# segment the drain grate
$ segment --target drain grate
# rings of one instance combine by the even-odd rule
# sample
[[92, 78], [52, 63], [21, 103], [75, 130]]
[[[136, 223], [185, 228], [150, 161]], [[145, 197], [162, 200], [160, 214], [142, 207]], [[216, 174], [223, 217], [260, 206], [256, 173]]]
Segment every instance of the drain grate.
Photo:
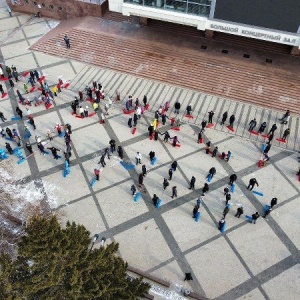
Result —
[[206, 50], [207, 48], [207, 46], [203, 45], [202, 44], [201, 49]]
[[227, 54], [228, 54], [228, 50], [222, 50], [222, 53]]
[[244, 54], [243, 57], [246, 58], [250, 58], [250, 55], [248, 54]]
[[272, 63], [272, 59], [268, 59], [267, 57], [266, 62], [266, 63], [270, 63], [271, 64]]

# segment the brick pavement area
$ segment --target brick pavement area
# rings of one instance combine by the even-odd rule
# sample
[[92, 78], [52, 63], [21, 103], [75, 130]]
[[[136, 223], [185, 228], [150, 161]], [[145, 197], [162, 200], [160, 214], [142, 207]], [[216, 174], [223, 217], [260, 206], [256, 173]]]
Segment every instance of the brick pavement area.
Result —
[[[36, 68], [45, 75], [49, 85], [55, 83], [60, 75], [66, 80], [71, 80], [71, 86], [55, 98], [54, 106], [47, 111], [41, 106], [29, 108], [35, 119], [37, 128], [34, 134], [40, 134], [45, 141], [46, 130], [54, 127], [57, 122], [72, 123], [73, 154], [71, 158], [71, 172], [65, 179], [62, 174], [63, 164], [49, 156], [42, 156], [37, 152], [21, 165], [17, 165], [15, 156], [10, 158], [15, 164], [14, 174], [26, 182], [34, 180], [37, 186], [45, 189], [45, 202], [50, 195], [55, 201], [49, 204], [53, 209], [62, 213], [62, 223], [68, 219], [84, 224], [90, 231], [92, 237], [95, 233], [107, 238], [107, 243], [115, 241], [120, 243], [120, 255], [132, 266], [171, 282], [171, 288], [164, 291], [152, 288], [151, 293], [158, 299], [185, 299], [179, 291], [183, 288], [189, 288], [209, 299], [297, 299], [300, 291], [298, 281], [300, 275], [299, 258], [300, 241], [299, 236], [299, 183], [296, 175], [299, 132], [299, 118], [293, 115], [290, 121], [292, 132], [285, 145], [275, 141], [269, 153], [271, 158], [270, 163], [259, 169], [256, 164], [261, 156], [262, 137], [250, 135], [246, 128], [253, 117], [260, 121], [267, 120], [268, 128], [281, 116], [283, 112], [228, 99], [213, 93], [208, 94], [183, 87], [175, 81], [169, 83], [132, 75], [105, 68], [99, 68], [77, 61], [29, 50], [49, 29], [56, 26], [57, 22], [43, 18], [30, 20], [30, 16], [16, 14], [10, 19], [3, 10], [0, 11], [1, 45], [0, 61], [17, 66], [20, 71]], [[183, 118], [184, 123], [177, 134], [182, 145], [179, 149], [161, 141], [150, 141], [146, 130], [153, 118], [154, 112], [164, 101], [171, 100], [171, 108], [178, 98], [184, 109], [190, 102], [193, 107], [193, 119]], [[114, 95], [117, 88], [121, 93], [122, 103], [114, 103], [104, 125], [99, 124], [100, 114], [89, 118], [79, 119], [71, 115], [70, 103], [78, 92], [93, 80], [100, 81], [108, 95]], [[138, 202], [134, 202], [130, 192], [130, 185], [136, 182], [142, 167], [138, 166], [128, 171], [123, 168], [115, 154], [102, 170], [100, 182], [91, 187], [89, 183], [93, 177], [93, 171], [103, 150], [112, 137], [124, 148], [126, 163], [133, 162], [136, 150], [142, 152], [142, 162], [150, 169], [144, 181], [146, 188]], [[229, 163], [205, 154], [204, 144], [197, 144], [195, 132], [210, 109], [215, 109], [215, 127], [205, 131], [205, 140], [209, 139], [223, 151], [232, 150], [233, 156]], [[133, 135], [127, 125], [128, 116], [123, 114], [124, 100], [130, 94], [141, 99], [145, 93], [150, 101], [150, 109], [138, 123], [137, 132]], [[217, 226], [225, 206], [223, 192], [231, 173], [236, 173], [238, 177], [236, 188], [232, 196], [230, 213], [226, 216], [227, 230], [225, 234], [219, 233]], [[256, 211], [263, 212], [263, 208], [276, 195], [280, 202], [266, 219], [259, 218], [256, 225], [250, 225], [244, 216], [239, 219], [234, 217], [237, 206], [242, 204], [246, 216]], [[201, 191], [207, 172], [213, 166], [218, 170], [210, 185], [210, 190], [204, 198], [200, 222], [196, 223], [192, 217], [192, 210]], [[1, 100], [1, 109], [9, 120], [16, 105], [16, 92], [10, 89], [7, 97]], [[225, 110], [238, 115], [233, 132], [229, 131], [226, 126], [220, 125], [220, 115]], [[178, 167], [166, 192], [162, 193], [162, 180], [166, 177], [171, 161], [178, 160]], [[264, 193], [262, 197], [245, 189], [251, 177], [256, 177], [260, 186], [254, 190]], [[151, 200], [154, 192], [161, 198], [163, 204], [159, 210], [154, 207]], [[2, 125], [18, 128], [22, 132], [24, 123], [20, 121], [8, 121]], [[157, 163], [152, 167], [149, 162], [148, 154], [152, 149], [157, 153]], [[56, 136], [51, 144], [63, 150], [63, 139]], [[192, 175], [196, 176], [196, 188], [193, 192], [187, 188]], [[183, 281], [184, 272], [192, 272], [194, 280], [187, 283]], [[172, 200], [170, 195], [173, 184], [178, 187], [178, 198]], [[281, 135], [286, 126], [280, 125], [275, 137]], [[171, 129], [169, 124], [158, 129], [162, 132]], [[174, 114], [171, 109], [167, 115], [171, 118]], [[36, 151], [34, 139], [30, 139]], [[102, 109], [107, 100], [101, 103]], [[176, 134], [170, 130], [171, 137]]]

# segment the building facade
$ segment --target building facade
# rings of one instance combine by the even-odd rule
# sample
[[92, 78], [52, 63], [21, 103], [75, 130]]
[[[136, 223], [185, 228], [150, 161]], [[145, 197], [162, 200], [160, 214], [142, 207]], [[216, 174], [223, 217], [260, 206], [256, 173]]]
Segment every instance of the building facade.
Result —
[[209, 37], [216, 31], [251, 38], [288, 45], [293, 47], [292, 54], [296, 55], [300, 55], [300, 0], [288, 0], [284, 1], [278, 0], [238, 0], [240, 1], [232, 0], [109, 0], [109, 10], [121, 13], [127, 16], [139, 16], [144, 24], [147, 25], [147, 19], [154, 19], [186, 25], [195, 27], [199, 30], [205, 31]]

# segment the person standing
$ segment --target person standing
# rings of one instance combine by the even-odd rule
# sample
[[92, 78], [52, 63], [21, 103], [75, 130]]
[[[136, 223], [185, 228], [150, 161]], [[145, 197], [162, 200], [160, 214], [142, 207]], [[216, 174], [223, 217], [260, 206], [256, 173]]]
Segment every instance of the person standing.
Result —
[[134, 113], [133, 120], [133, 124], [134, 122], [133, 126], [136, 127], [137, 126], [138, 118], [136, 113]]
[[206, 119], [205, 121], [204, 119], [201, 123], [201, 127], [203, 131], [205, 130], [207, 123]]
[[227, 162], [229, 162], [229, 158], [230, 159], [232, 155], [231, 151], [228, 151], [227, 154]]
[[244, 212], [243, 211], [243, 207], [241, 206], [237, 208], [237, 213], [236, 211], [235, 217], [240, 218], [240, 217]]
[[171, 198], [174, 199], [172, 198], [177, 197], [177, 188], [178, 187], [174, 186], [172, 188], [172, 194]]
[[48, 148], [51, 152], [53, 156], [53, 158], [57, 160], [59, 158], [57, 152], [57, 151], [61, 151], [60, 150], [54, 147], [48, 147], [47, 150]]
[[106, 166], [105, 159], [105, 154], [102, 154], [100, 158], [100, 161], [99, 160], [98, 164], [101, 163], [102, 167], [104, 168]]
[[277, 200], [279, 200], [275, 197], [271, 199], [271, 202], [270, 205], [272, 209], [276, 204], [277, 206]]
[[131, 186], [132, 197], [133, 196], [136, 194], [136, 188], [134, 184]]
[[158, 202], [159, 199], [156, 194], [154, 194], [152, 200], [154, 206], [156, 206]]
[[97, 168], [94, 169], [94, 174], [97, 181], [99, 181], [100, 172], [101, 171]]
[[9, 6], [7, 5], [6, 4], [6, 9], [9, 14], [10, 17], [12, 17], [12, 12]]
[[27, 141], [25, 145], [26, 148], [29, 152], [31, 155], [33, 152], [32, 147], [29, 141]]
[[65, 35], [64, 38], [65, 43], [67, 48], [70, 48], [70, 40], [68, 36], [69, 35]]
[[212, 180], [213, 177], [216, 173], [216, 169], [217, 168], [213, 167], [209, 170], [209, 172], [206, 178], [212, 177], [211, 178]]
[[6, 130], [7, 135], [12, 139], [13, 139], [13, 134], [10, 128], [7, 127]]
[[176, 147], [177, 143], [179, 143], [179, 141], [177, 137], [178, 136], [174, 136], [173, 138], [172, 145], [174, 147]]
[[225, 219], [227, 214], [228, 214], [228, 213], [230, 209], [230, 205], [226, 205], [225, 209], [223, 211], [223, 219]]
[[18, 77], [19, 75], [17, 71], [18, 70], [13, 70], [12, 74], [16, 82], [20, 81], [19, 80]]
[[171, 165], [171, 168], [174, 170], [172, 171], [176, 171], [178, 165], [177, 161], [174, 161]]
[[109, 141], [110, 146], [110, 150], [112, 154], [116, 149], [115, 142], [115, 141], [116, 140], [112, 139]]
[[117, 151], [120, 158], [121, 159], [123, 159], [123, 150], [121, 146], [118, 146], [118, 150]]
[[214, 115], [214, 111], [210, 111], [209, 113], [208, 111], [208, 123], [211, 123], [209, 124], [213, 123], [212, 119]]
[[259, 186], [258, 182], [257, 182], [256, 178], [252, 178], [249, 180], [249, 184], [247, 188], [248, 190], [250, 187], [250, 191], [254, 188], [255, 184], [258, 186]]
[[211, 142], [209, 140], [206, 144], [206, 154], [209, 154], [211, 146]]
[[165, 178], [164, 177], [163, 184], [163, 190], [167, 190], [166, 189], [169, 185], [169, 183], [167, 179]]
[[221, 126], [222, 124], [223, 126], [226, 121], [228, 117], [228, 113], [226, 110], [223, 114], [221, 122]]
[[6, 150], [7, 148], [8, 153], [12, 155], [13, 154], [13, 150], [11, 146], [7, 141], [5, 144]]
[[17, 105], [16, 110], [16, 111], [20, 118], [23, 119], [23, 112]]
[[195, 188], [195, 185], [196, 179], [193, 175], [190, 181], [190, 185], [189, 189], [192, 190], [196, 189]]
[[231, 176], [230, 174], [229, 181], [229, 185], [232, 185], [237, 179], [237, 175], [236, 174], [232, 174]]
[[267, 125], [266, 121], [265, 123], [264, 121], [260, 126], [258, 132], [260, 134], [262, 134], [264, 131]]
[[226, 197], [225, 195], [226, 199], [226, 201], [225, 202], [227, 206], [228, 204], [228, 203], [231, 199], [231, 194], [230, 193], [226, 193]]
[[267, 145], [263, 153], [265, 154], [269, 154], [268, 153], [272, 145], [270, 142], [267, 142]]
[[155, 152], [154, 151], [150, 151], [149, 154], [150, 162], [152, 162], [155, 157]]
[[30, 116], [29, 118], [29, 122], [33, 127], [35, 131], [36, 128], [35, 122], [32, 116]]
[[273, 124], [268, 134], [269, 137], [272, 133], [274, 136], [274, 133], [277, 129], [277, 125], [275, 124]]
[[209, 190], [209, 185], [206, 183], [204, 183], [204, 187], [202, 189], [202, 196], [204, 196]]
[[9, 83], [11, 88], [15, 87], [14, 86], [14, 83], [12, 79], [13, 78], [9, 78]]
[[249, 133], [251, 131], [254, 131], [252, 130], [256, 127], [257, 123], [256, 119], [255, 118], [251, 120], [249, 124], [249, 130], [248, 128]]
[[285, 129], [285, 130], [283, 134], [282, 139], [285, 141], [287, 137], [290, 133], [290, 129], [289, 128]]
[[142, 172], [144, 177], [146, 177], [147, 171], [146, 166], [144, 165], [142, 165]]
[[236, 115], [232, 114], [229, 119], [230, 127], [234, 128], [233, 127], [233, 125], [235, 120], [235, 116]]
[[258, 212], [254, 213], [256, 214], [252, 214], [252, 222], [250, 222], [256, 224], [256, 222], [259, 217], [260, 216]]
[[196, 218], [196, 216], [199, 210], [200, 206], [197, 204], [196, 204], [193, 209], [193, 218]]
[[216, 146], [213, 151], [212, 153], [212, 157], [215, 157], [217, 155], [218, 151], [218, 147]]
[[173, 169], [171, 167], [168, 172], [169, 177], [169, 181], [172, 180], [173, 173]]
[[154, 127], [152, 123], [148, 128], [149, 136], [150, 137], [151, 137], [154, 131]]
[[176, 102], [174, 106], [175, 112], [174, 110], [175, 114], [179, 114], [180, 109], [181, 105], [179, 101], [177, 99]]
[[203, 137], [202, 139], [202, 135], [204, 131], [202, 128], [201, 128], [198, 134], [198, 138], [197, 143], [203, 142], [202, 141]]
[[5, 122], [7, 120], [4, 115], [3, 112], [0, 111], [0, 117], [3, 122]]
[[164, 135], [164, 142], [167, 143], [170, 138], [171, 138], [169, 133], [168, 132], [167, 130], [163, 135]]
[[139, 164], [141, 164], [141, 159], [142, 157], [140, 152], [137, 152], [135, 157], [136, 161], [136, 165]]
[[142, 173], [140, 173], [139, 176], [139, 187], [142, 187], [143, 185], [143, 183], [144, 177]]
[[2, 95], [5, 93], [3, 87], [3, 86], [0, 82], [0, 91]]

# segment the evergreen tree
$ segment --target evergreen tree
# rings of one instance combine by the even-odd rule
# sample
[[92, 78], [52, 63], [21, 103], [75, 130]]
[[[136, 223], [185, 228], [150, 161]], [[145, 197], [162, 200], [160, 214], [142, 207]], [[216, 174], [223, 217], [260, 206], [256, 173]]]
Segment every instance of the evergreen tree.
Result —
[[13, 261], [8, 255], [0, 255], [0, 299], [15, 300], [21, 299], [46, 300], [74, 299], [101, 300], [111, 300], [138, 299], [149, 291], [150, 285], [139, 279], [130, 280], [126, 275], [127, 265], [116, 253], [118, 249], [118, 244], [114, 243], [107, 246], [89, 251], [90, 239], [90, 234], [83, 226], [68, 222], [63, 229], [56, 218], [46, 219], [42, 217], [33, 217], [29, 223], [25, 235], [19, 245], [17, 259]]

